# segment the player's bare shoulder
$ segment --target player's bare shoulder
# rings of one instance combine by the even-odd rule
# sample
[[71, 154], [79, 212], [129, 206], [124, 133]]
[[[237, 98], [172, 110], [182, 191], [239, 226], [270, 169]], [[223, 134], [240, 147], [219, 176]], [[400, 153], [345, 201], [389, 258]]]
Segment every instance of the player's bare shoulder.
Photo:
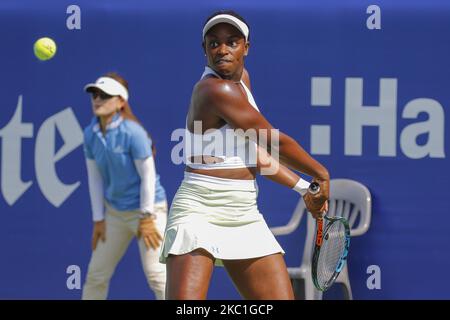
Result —
[[221, 79], [214, 77], [210, 77], [203, 79], [196, 84], [193, 91], [193, 99], [195, 100], [195, 104], [200, 105], [208, 105], [209, 107], [220, 106], [225, 103], [226, 105], [231, 101], [240, 101], [238, 100], [246, 101], [246, 98], [241, 89], [239, 83], [234, 82], [230, 80]]

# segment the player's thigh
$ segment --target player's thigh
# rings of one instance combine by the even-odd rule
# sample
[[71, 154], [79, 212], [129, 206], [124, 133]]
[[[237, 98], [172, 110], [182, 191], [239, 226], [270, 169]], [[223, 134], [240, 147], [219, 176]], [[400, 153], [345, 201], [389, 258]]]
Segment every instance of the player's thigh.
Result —
[[287, 300], [294, 299], [293, 290], [285, 262], [281, 254], [274, 254], [254, 259], [236, 260], [224, 260], [224, 265], [227, 271], [243, 298], [255, 300], [256, 299], [269, 300], [278, 299]]
[[197, 249], [193, 251], [182, 255], [170, 255], [167, 259], [167, 271], [166, 294], [166, 299], [172, 300], [195, 299], [206, 299], [210, 280], [214, 266], [214, 260], [213, 256], [203, 249]]

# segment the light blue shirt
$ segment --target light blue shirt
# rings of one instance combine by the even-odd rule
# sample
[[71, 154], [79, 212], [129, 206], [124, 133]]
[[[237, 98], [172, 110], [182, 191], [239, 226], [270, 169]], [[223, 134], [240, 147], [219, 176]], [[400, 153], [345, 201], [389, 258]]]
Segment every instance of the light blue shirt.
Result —
[[[141, 180], [134, 164], [134, 160], [139, 159], [144, 159], [152, 156], [152, 142], [143, 128], [137, 123], [131, 120], [124, 119], [117, 113], [107, 127], [105, 135], [102, 134], [97, 117], [94, 117], [90, 124], [84, 129], [84, 151], [87, 158], [95, 160], [103, 180], [104, 194], [106, 201], [119, 211], [126, 211], [139, 209], [140, 205], [140, 186]], [[160, 183], [159, 175], [156, 174], [155, 203], [161, 202], [166, 200], [165, 190]]]

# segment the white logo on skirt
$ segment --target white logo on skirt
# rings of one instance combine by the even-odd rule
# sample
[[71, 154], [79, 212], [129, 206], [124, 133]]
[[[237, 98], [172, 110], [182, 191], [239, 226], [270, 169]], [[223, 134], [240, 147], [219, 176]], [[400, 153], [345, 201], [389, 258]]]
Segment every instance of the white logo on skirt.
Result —
[[212, 245], [211, 250], [213, 253], [219, 253], [219, 248], [217, 247], [213, 247]]

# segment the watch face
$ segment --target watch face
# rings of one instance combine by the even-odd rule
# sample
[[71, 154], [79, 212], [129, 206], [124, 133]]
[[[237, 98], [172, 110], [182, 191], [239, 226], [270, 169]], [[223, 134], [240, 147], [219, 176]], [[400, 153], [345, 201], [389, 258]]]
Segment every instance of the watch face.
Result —
[[152, 213], [148, 212], [144, 212], [140, 214], [141, 218], [147, 218], [151, 217], [156, 218], [156, 216]]

